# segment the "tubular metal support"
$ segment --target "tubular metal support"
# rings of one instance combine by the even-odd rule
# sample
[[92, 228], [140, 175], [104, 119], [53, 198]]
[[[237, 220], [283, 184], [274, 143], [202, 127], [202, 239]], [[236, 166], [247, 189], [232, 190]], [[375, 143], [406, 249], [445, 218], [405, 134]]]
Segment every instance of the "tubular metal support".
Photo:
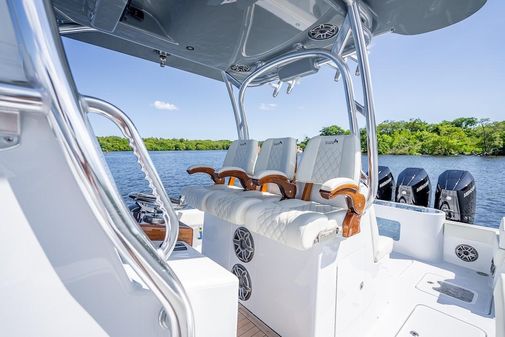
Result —
[[40, 92], [34, 89], [27, 87], [22, 87], [4, 83], [0, 83], [0, 108], [14, 110], [18, 111], [43, 112], [43, 108], [44, 104]]
[[130, 144], [149, 185], [152, 189], [158, 205], [162, 212], [165, 223], [167, 228], [165, 237], [159, 249], [162, 258], [168, 259], [174, 248], [177, 240], [179, 228], [178, 222], [178, 218], [173, 208], [170, 200], [163, 186], [160, 178], [149, 155], [141, 137], [132, 121], [120, 109], [109, 103], [93, 97], [83, 96], [83, 98], [89, 108], [89, 112], [93, 112], [110, 120], [119, 127], [124, 136], [128, 139]]
[[[239, 95], [239, 108], [242, 116], [245, 116], [244, 101], [246, 90], [255, 78], [259, 77], [273, 68], [279, 66], [304, 58], [327, 58], [337, 66], [342, 75], [346, 99], [346, 103], [349, 115], [353, 116], [350, 127], [353, 134], [357, 134], [356, 115], [356, 106], [354, 103], [354, 95], [353, 86], [350, 73], [346, 63], [340, 55], [336, 55], [325, 49], [312, 49], [308, 50], [299, 50], [279, 57], [259, 68], [245, 79], [240, 88]], [[245, 122], [246, 128], [247, 130], [247, 125]]]
[[193, 337], [195, 332], [193, 313], [189, 300], [180, 281], [146, 236], [139, 228], [123, 201], [107, 169], [86, 115], [85, 100], [81, 101], [70, 72], [53, 13], [53, 9], [50, 0], [7, 0], [8, 5], [15, 29], [29, 79], [33, 86], [41, 89], [44, 105], [44, 110], [49, 112], [47, 117], [68, 164], [83, 195], [94, 215], [115, 248], [146, 284], [164, 307], [167, 313], [171, 337]]
[[72, 23], [68, 23], [70, 24], [64, 24], [59, 26], [59, 31], [61, 35], [68, 35], [77, 33], [90, 32], [96, 32], [98, 31], [94, 28], [85, 26], [82, 26], [78, 24]]
[[360, 10], [358, 1], [354, 0], [348, 0], [348, 14], [351, 24], [358, 62], [362, 82], [364, 103], [364, 110], [366, 114], [367, 143], [368, 171], [367, 181], [368, 189], [368, 193], [366, 207], [370, 207], [373, 203], [377, 194], [378, 184], [378, 154], [376, 132], [375, 111], [373, 98], [371, 78], [366, 43], [363, 31], [362, 23], [360, 17]]
[[349, 18], [350, 17], [346, 16], [337, 36], [337, 37], [331, 50], [333, 52], [332, 53], [340, 55], [344, 50], [351, 35], [351, 29], [350, 25]]
[[238, 139], [242, 140], [245, 139], [244, 136], [243, 123], [242, 125], [240, 114], [238, 110], [236, 99], [234, 94], [234, 90], [228, 74], [224, 71], [222, 73], [223, 80], [226, 86], [232, 106], [237, 129]]

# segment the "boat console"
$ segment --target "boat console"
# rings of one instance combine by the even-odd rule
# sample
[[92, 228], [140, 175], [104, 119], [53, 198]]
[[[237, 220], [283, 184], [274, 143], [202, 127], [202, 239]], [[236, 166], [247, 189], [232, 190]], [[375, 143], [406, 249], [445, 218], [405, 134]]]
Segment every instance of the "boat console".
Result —
[[[429, 336], [474, 336], [505, 337], [505, 222], [499, 230], [445, 219], [452, 213], [411, 204], [428, 205], [430, 181], [425, 171], [411, 168], [398, 179], [395, 203], [389, 174], [381, 176], [388, 190], [379, 190], [378, 144], [368, 47], [375, 36], [385, 33], [418, 34], [446, 27], [468, 17], [482, 7], [486, 0], [388, 1], [357, 0], [273, 1], [174, 1], [0, 0], [0, 193], [9, 209], [2, 213], [5, 233], [0, 251], [3, 261], [0, 287], [2, 336], [149, 336], [196, 337], [273, 336], [296, 337]], [[203, 174], [209, 177], [209, 185], [182, 188], [182, 209], [174, 207], [137, 129], [126, 113], [104, 100], [80, 94], [72, 77], [61, 40], [61, 35], [224, 82], [229, 97], [238, 139], [231, 143], [221, 168], [198, 164], [187, 168], [188, 175]], [[271, 84], [275, 98], [285, 83], [288, 95], [303, 77], [315, 74], [325, 66], [335, 73], [333, 85], [343, 90], [349, 124], [345, 135], [312, 137], [299, 156], [296, 139], [286, 136], [257, 141], [250, 138], [245, 103], [248, 88]], [[132, 195], [137, 204], [128, 209], [110, 174], [88, 116], [93, 113], [112, 121], [128, 141], [152, 192]], [[474, 188], [470, 176], [453, 171], [440, 179], [436, 204], [447, 205], [458, 219], [469, 219]], [[59, 206], [47, 198], [47, 190], [64, 196]], [[183, 222], [195, 236], [181, 244]], [[362, 139], [366, 144], [367, 175], [362, 167]], [[457, 178], [463, 183], [451, 187], [443, 183]], [[449, 198], [470, 196], [467, 202]], [[61, 209], [72, 221], [62, 221]], [[375, 201], [378, 193], [389, 201]]]

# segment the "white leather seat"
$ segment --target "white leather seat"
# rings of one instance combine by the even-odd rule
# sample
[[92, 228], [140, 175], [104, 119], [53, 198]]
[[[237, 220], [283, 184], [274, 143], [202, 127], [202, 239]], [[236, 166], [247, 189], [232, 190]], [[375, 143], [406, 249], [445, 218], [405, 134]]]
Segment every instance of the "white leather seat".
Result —
[[[239, 168], [252, 175], [258, 156], [258, 142], [255, 140], [235, 140], [230, 146], [225, 157], [222, 168], [234, 167]], [[217, 190], [238, 191], [243, 190], [239, 187], [225, 184], [213, 184], [215, 185], [203, 186], [186, 186], [181, 191], [181, 203], [206, 211], [206, 201], [212, 192]], [[195, 165], [191, 167], [205, 167], [201, 165]]]
[[195, 208], [205, 211], [207, 198], [211, 195], [211, 193], [218, 190], [237, 191], [242, 191], [243, 189], [237, 186], [225, 184], [213, 184], [215, 185], [203, 186], [186, 186], [181, 189], [181, 204], [188, 205]]
[[[281, 198], [277, 186], [269, 184], [267, 187], [267, 192], [255, 191], [245, 191], [231, 194], [226, 191], [216, 191], [208, 195], [206, 199], [206, 211], [222, 219], [241, 226], [245, 220], [245, 213], [249, 207], [256, 203], [263, 201], [277, 201]], [[266, 173], [282, 175], [291, 180], [294, 178], [296, 165], [296, 140], [293, 138], [277, 138], [273, 139], [268, 139], [263, 142], [255, 167], [253, 177], [257, 177], [262, 174]]]
[[[361, 156], [359, 138], [352, 136], [319, 136], [311, 139], [307, 145], [300, 163], [297, 174], [297, 191], [296, 198], [272, 202], [258, 202], [250, 205], [245, 214], [245, 226], [252, 231], [283, 243], [291, 247], [299, 249], [310, 249], [319, 236], [337, 231], [339, 226], [343, 221], [347, 212], [347, 205], [343, 196], [338, 196], [332, 200], [324, 199], [319, 192], [324, 183], [336, 177], [345, 178], [351, 182], [359, 183], [361, 171]], [[389, 255], [393, 247], [393, 241], [389, 238], [379, 236], [376, 222], [372, 221], [372, 238], [376, 260]], [[361, 193], [366, 195], [368, 189], [361, 185]], [[304, 189], [306, 184], [312, 184], [312, 189], [308, 191]]]
[[341, 209], [327, 205], [323, 205], [315, 203], [306, 203], [297, 207], [290, 208], [276, 202], [260, 202], [253, 205], [247, 209], [245, 216], [245, 222], [244, 226], [253, 232], [267, 237], [280, 242], [295, 249], [304, 250], [311, 248], [320, 235], [335, 231], [339, 223], [343, 221], [347, 211], [345, 209]]

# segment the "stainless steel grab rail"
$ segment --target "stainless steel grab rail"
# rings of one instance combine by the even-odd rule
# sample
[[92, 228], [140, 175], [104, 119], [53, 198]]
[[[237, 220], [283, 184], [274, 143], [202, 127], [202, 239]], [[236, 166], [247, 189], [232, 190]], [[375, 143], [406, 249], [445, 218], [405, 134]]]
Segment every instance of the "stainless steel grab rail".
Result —
[[366, 201], [366, 207], [368, 208], [374, 203], [378, 189], [378, 150], [376, 130], [375, 109], [374, 103], [370, 70], [368, 58], [368, 52], [364, 32], [363, 25], [360, 14], [362, 11], [360, 2], [356, 0], [346, 0], [348, 11], [348, 15], [351, 25], [356, 53], [358, 58], [358, 62], [362, 84], [365, 115], [366, 119], [367, 142], [368, 173], [367, 177], [368, 193]]
[[354, 102], [354, 91], [350, 73], [347, 65], [341, 56], [333, 53], [325, 49], [309, 49], [305, 50], [300, 50], [283, 55], [271, 61], [259, 68], [247, 77], [243, 82], [240, 88], [238, 100], [239, 104], [239, 109], [242, 121], [243, 130], [246, 140], [249, 136], [247, 122], [244, 105], [245, 93], [250, 84], [258, 77], [276, 67], [304, 58], [322, 58], [327, 59], [334, 63], [342, 74], [347, 107], [350, 117], [350, 127], [352, 132], [357, 134], [356, 113], [356, 106]]
[[[131, 215], [108, 172], [86, 114], [87, 109], [85, 100], [81, 100], [72, 78], [60, 38], [50, 0], [7, 0], [9, 11], [14, 24], [29, 82], [40, 92], [40, 98], [23, 88], [19, 88], [20, 93], [26, 92], [26, 99], [16, 103], [19, 110], [38, 110], [39, 106], [46, 113], [50, 125], [79, 187], [92, 212], [115, 248], [152, 291], [164, 308], [167, 318], [166, 323], [172, 337], [193, 337], [195, 333], [193, 312], [187, 295], [180, 281], [162, 256], [153, 246]], [[0, 84], [1, 92], [5, 93], [7, 104], [12, 104], [12, 86]]]
[[174, 248], [177, 240], [179, 228], [178, 219], [173, 208], [170, 200], [163, 186], [160, 178], [157, 172], [140, 135], [132, 121], [120, 109], [105, 101], [93, 97], [83, 96], [82, 98], [88, 105], [89, 111], [100, 115], [110, 120], [117, 125], [123, 134], [128, 140], [149, 185], [152, 189], [158, 205], [162, 212], [163, 218], [167, 227], [165, 237], [159, 249], [162, 258], [167, 259], [170, 255]]

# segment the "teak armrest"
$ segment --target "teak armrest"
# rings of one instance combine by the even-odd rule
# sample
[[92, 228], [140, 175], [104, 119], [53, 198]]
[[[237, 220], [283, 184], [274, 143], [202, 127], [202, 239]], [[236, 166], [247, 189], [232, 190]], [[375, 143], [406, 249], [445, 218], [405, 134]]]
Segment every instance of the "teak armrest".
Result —
[[[140, 226], [149, 239], [153, 241], [163, 241], [165, 237], [166, 233], [166, 228], [164, 225], [146, 224], [140, 224]], [[179, 231], [177, 240], [186, 242], [191, 247], [193, 243], [193, 232], [192, 228], [180, 222], [179, 225]]]
[[360, 191], [359, 187], [352, 179], [342, 178], [336, 178], [325, 182], [320, 190], [320, 195], [325, 199], [332, 199], [340, 195], [344, 196], [347, 204], [348, 210], [343, 222], [343, 236], [348, 237], [360, 233], [360, 220], [365, 208], [366, 202], [365, 196]]
[[253, 190], [257, 187], [253, 184], [251, 177], [242, 169], [237, 167], [225, 167], [227, 168], [223, 168], [216, 173], [218, 177], [224, 180], [224, 178], [231, 177], [238, 179], [244, 190]]
[[269, 183], [277, 185], [282, 195], [282, 199], [291, 199], [295, 197], [297, 188], [296, 189], [296, 184], [289, 180], [285, 175], [277, 174], [272, 174], [270, 175], [266, 175], [260, 178], [254, 178], [253, 181], [254, 185], [258, 187]]
[[187, 173], [189, 174], [202, 173], [208, 174], [212, 180], [215, 184], [224, 184], [225, 180], [224, 178], [220, 178], [215, 171], [215, 169], [211, 167], [207, 166], [192, 166], [187, 169]]

